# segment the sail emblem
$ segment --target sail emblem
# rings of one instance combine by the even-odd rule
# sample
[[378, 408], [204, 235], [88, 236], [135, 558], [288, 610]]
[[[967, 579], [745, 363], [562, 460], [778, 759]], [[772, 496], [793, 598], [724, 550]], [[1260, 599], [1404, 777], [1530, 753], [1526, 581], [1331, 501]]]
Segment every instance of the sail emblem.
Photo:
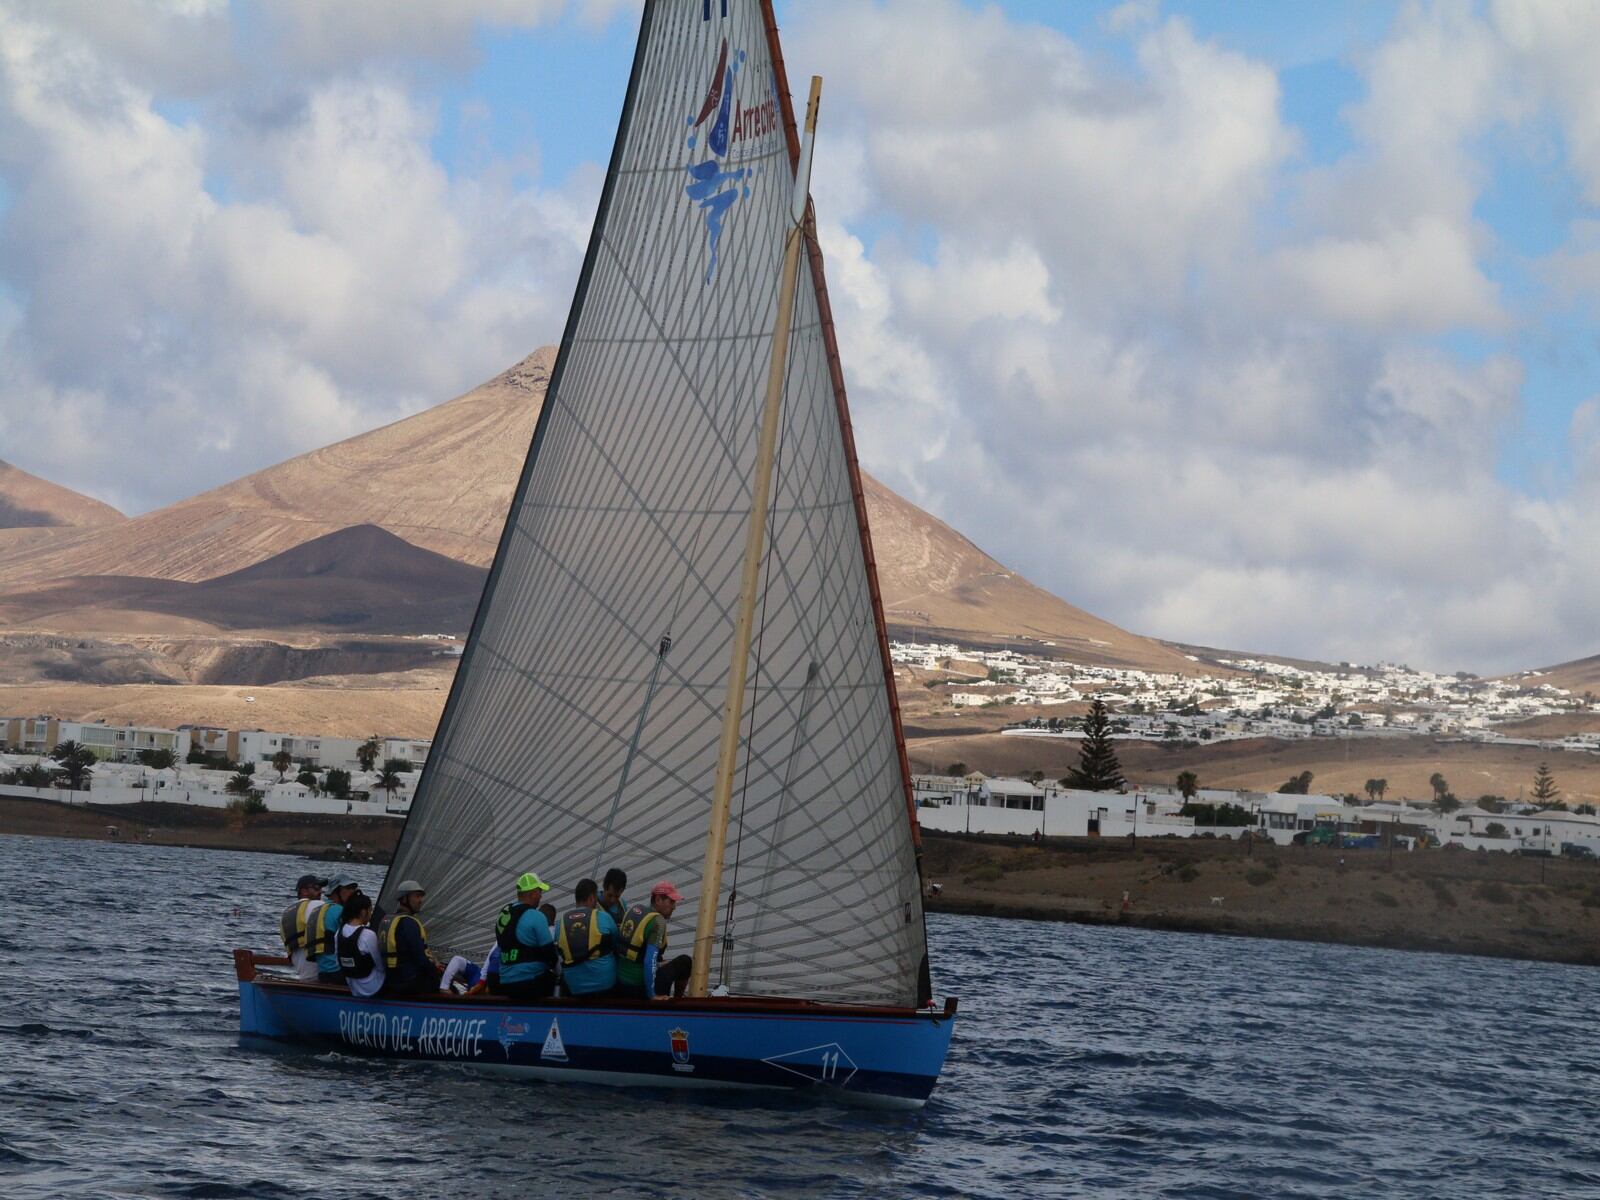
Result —
[[[750, 168], [738, 167], [727, 170], [724, 162], [730, 147], [730, 120], [734, 99], [734, 83], [746, 57], [742, 50], [735, 52], [731, 63], [727, 38], [723, 39], [699, 114], [686, 118], [690, 129], [686, 144], [692, 149], [698, 144], [702, 127], [706, 125], [704, 143], [709, 155], [701, 162], [689, 164], [686, 169], [690, 179], [684, 191], [703, 213], [707, 239], [708, 261], [703, 281], [709, 284], [715, 272], [720, 239], [726, 215], [738, 199], [750, 195], [746, 181], [753, 173]], [[738, 128], [742, 131], [744, 123], [742, 111]]]

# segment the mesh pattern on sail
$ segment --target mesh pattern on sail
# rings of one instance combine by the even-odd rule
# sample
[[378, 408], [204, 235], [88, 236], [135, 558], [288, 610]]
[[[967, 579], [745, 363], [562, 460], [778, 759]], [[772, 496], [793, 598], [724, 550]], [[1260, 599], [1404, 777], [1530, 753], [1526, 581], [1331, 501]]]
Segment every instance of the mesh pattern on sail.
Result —
[[[566, 908], [574, 882], [614, 866], [628, 871], [632, 901], [668, 877], [686, 894], [671, 925], [672, 954], [691, 948], [781, 257], [792, 180], [758, 2], [665, 0], [647, 8], [634, 94], [585, 285], [535, 440], [533, 473], [511, 512], [511, 526], [389, 880], [415, 876], [429, 888], [428, 925], [437, 945], [481, 954], [518, 873], [532, 868], [557, 887], [550, 901]], [[910, 1005], [925, 943], [911, 837], [844, 447], [812, 282], [802, 259], [756, 642], [724, 880], [723, 913], [736, 878], [730, 976], [735, 991]], [[726, 38], [727, 142], [719, 154], [721, 105], [710, 92]], [[721, 178], [691, 194], [691, 165]], [[711, 264], [712, 218], [721, 219], [714, 268]]]

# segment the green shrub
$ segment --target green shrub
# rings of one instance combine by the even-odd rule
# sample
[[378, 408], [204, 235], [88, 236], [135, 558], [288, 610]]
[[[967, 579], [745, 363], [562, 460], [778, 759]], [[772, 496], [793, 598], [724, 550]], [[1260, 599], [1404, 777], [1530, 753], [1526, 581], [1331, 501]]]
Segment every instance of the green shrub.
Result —
[[1263, 868], [1251, 868], [1245, 875], [1246, 882], [1252, 886], [1259, 887], [1275, 881], [1275, 874], [1272, 870]]
[[965, 883], [989, 883], [999, 881], [1003, 875], [1001, 868], [993, 863], [986, 863], [975, 868], [963, 878]]
[[1372, 892], [1372, 898], [1374, 902], [1384, 907], [1393, 908], [1398, 908], [1400, 904], [1399, 900], [1390, 893], [1380, 891]]
[[268, 808], [260, 793], [252, 792], [250, 794], [230, 800], [227, 805], [227, 809], [232, 813], [246, 816], [266, 813]]
[[1513, 902], [1513, 897], [1510, 891], [1501, 883], [1497, 881], [1489, 881], [1479, 885], [1477, 893], [1479, 898], [1489, 903], [1498, 904], [1506, 904]]
[[1432, 890], [1436, 904], [1441, 907], [1452, 908], [1457, 907], [1457, 901], [1452, 891], [1442, 880], [1434, 879], [1429, 881], [1429, 885]]
[[1185, 883], [1193, 882], [1198, 877], [1200, 873], [1196, 867], [1191, 864], [1185, 864], [1176, 873], [1179, 880]]

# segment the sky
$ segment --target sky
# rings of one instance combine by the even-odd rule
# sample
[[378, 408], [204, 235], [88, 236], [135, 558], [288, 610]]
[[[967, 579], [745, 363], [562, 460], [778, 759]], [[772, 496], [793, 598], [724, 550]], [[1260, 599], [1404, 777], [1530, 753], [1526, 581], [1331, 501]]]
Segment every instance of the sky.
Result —
[[[1600, 3], [1573, 0], [1345, 4], [907, 0], [779, 0], [790, 78], [826, 77], [813, 190], [863, 466], [1006, 563], [1071, 602], [1141, 633], [1217, 646], [1488, 673], [1600, 654]], [[0, 458], [138, 514], [460, 394], [559, 336], [594, 212], [632, 52], [639, 8], [628, 0], [122, 0], [0, 0]]]

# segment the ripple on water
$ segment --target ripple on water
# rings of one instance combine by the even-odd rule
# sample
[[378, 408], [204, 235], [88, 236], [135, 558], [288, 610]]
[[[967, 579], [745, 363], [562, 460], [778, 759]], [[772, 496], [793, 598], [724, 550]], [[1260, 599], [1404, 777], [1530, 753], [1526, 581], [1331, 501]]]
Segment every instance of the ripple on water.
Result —
[[[1570, 1024], [1600, 979], [1592, 969], [1117, 929], [943, 917], [929, 919], [936, 976], [962, 996], [961, 1018], [942, 1086], [920, 1114], [863, 1113], [783, 1096], [700, 1095], [525, 1084], [453, 1069], [325, 1055], [241, 1050], [229, 951], [238, 942], [269, 944], [289, 883], [310, 866], [292, 858], [138, 846], [5, 838], [0, 887], [10, 906], [0, 951], [0, 1193], [8, 1200], [112, 1195], [345, 1198], [524, 1195], [533, 1190], [719, 1200], [737, 1197], [1162, 1197], [1600, 1195], [1600, 1161], [1582, 1124], [1600, 1101], [1600, 1050]], [[82, 929], [58, 896], [96, 896], [93, 879], [139, 878], [145, 894], [161, 897], [161, 923], [118, 902], [93, 912], [106, 945], [146, 948], [115, 960], [58, 954]], [[653, 1133], [649, 1160], [617, 1154], [617, 1130], [643, 1121]], [[308, 1127], [338, 1131], [314, 1159], [305, 1153]], [[59, 1156], [62, 1129], [72, 1129], [71, 1154]]]

